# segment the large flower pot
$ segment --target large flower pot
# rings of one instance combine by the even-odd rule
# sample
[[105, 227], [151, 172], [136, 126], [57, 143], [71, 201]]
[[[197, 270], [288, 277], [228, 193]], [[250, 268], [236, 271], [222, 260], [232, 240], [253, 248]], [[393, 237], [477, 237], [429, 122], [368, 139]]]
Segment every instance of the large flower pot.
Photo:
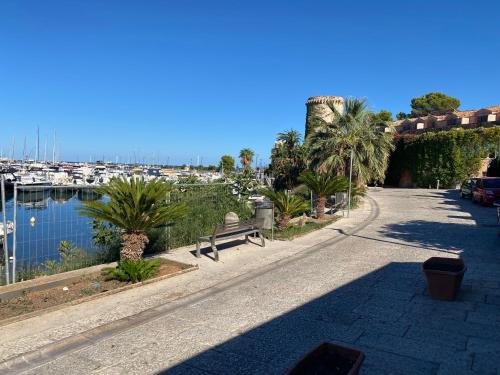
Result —
[[321, 344], [298, 361], [293, 367], [286, 371], [283, 375], [356, 375], [358, 374], [365, 357], [363, 353], [357, 350], [326, 342]]
[[444, 300], [454, 300], [458, 293], [466, 268], [462, 259], [437, 257], [432, 257], [423, 263], [422, 268], [426, 278], [430, 296], [435, 299]]

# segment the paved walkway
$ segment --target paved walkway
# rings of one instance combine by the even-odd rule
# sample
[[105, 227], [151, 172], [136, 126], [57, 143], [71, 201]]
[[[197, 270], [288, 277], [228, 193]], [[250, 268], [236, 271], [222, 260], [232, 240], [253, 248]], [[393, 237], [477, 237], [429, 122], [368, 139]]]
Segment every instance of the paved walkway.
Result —
[[[475, 206], [471, 202], [456, 200], [456, 192], [440, 191], [387, 189], [371, 192], [364, 205], [347, 219], [293, 242], [274, 242], [264, 249], [249, 244], [221, 251], [222, 262], [216, 263], [205, 257], [199, 261], [199, 271], [3, 327], [0, 333], [0, 356], [10, 367], [2, 373], [45, 374], [95, 373], [102, 374], [279, 374], [305, 352], [323, 340], [340, 342], [362, 349], [366, 354], [363, 374], [500, 374], [500, 240], [497, 236], [494, 209]], [[455, 302], [434, 301], [427, 296], [420, 268], [422, 260], [435, 256], [463, 256], [468, 268], [459, 300]], [[189, 251], [180, 251], [173, 254], [174, 258], [196, 262]]]

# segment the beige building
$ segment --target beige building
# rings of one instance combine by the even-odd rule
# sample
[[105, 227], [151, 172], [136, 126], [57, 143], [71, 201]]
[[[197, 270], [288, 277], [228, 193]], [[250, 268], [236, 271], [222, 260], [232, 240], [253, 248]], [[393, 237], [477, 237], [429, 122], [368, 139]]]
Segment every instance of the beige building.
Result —
[[500, 105], [475, 110], [455, 111], [451, 111], [447, 113], [433, 114], [420, 117], [401, 120], [394, 123], [394, 129], [400, 134], [419, 134], [430, 131], [449, 130], [455, 128], [465, 128], [488, 127], [500, 125]]

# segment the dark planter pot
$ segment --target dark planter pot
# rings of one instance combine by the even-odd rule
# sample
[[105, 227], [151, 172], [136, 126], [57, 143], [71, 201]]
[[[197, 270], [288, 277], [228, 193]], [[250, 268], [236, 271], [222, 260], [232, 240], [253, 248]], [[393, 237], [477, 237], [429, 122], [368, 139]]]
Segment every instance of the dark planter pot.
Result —
[[432, 257], [423, 263], [422, 269], [425, 275], [430, 296], [434, 299], [445, 300], [451, 301], [456, 299], [466, 268], [462, 259], [437, 257]]
[[356, 375], [358, 374], [365, 357], [363, 353], [357, 350], [326, 342], [321, 344], [302, 358], [291, 368], [282, 375]]

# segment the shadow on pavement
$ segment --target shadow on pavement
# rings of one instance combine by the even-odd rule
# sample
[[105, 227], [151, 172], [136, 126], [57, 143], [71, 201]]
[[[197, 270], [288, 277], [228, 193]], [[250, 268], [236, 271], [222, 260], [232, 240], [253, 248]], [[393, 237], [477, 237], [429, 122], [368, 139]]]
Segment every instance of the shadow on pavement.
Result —
[[[304, 354], [323, 341], [335, 342], [360, 349], [367, 355], [362, 373], [386, 374], [390, 373], [421, 374], [436, 373], [440, 362], [463, 360], [466, 336], [457, 339], [453, 334], [454, 343], [448, 343], [446, 338], [455, 327], [453, 321], [463, 321], [466, 311], [463, 306], [449, 308], [450, 302], [433, 301], [427, 295], [420, 263], [391, 263], [379, 269], [248, 331], [192, 357], [182, 363], [158, 373], [171, 375], [216, 374], [281, 374]], [[430, 337], [420, 332], [423, 327], [432, 326], [439, 330]], [[249, 306], [249, 316], [253, 308], [258, 310], [258, 306]], [[210, 321], [204, 321], [204, 325], [210, 325]], [[245, 319], [244, 312], [239, 318]]]
[[[440, 199], [439, 208], [455, 212], [449, 216], [456, 222], [441, 222], [434, 220], [415, 220], [387, 225], [381, 231], [382, 238], [357, 237], [393, 243], [398, 240], [408, 246], [460, 254], [468, 268], [457, 302], [434, 301], [428, 297], [420, 263], [411, 262], [403, 263], [393, 262], [248, 331], [239, 333], [234, 338], [206, 350], [171, 368], [163, 370], [158, 374], [221, 374], [281, 374], [301, 356], [323, 341], [332, 341], [365, 351], [366, 359], [361, 374], [401, 374], [470, 373], [471, 369], [479, 373], [495, 373], [500, 370], [500, 365], [497, 360], [500, 349], [500, 244], [495, 229], [483, 225], [497, 222], [494, 210], [474, 205], [469, 201], [458, 200], [456, 191], [439, 191], [430, 195]], [[261, 307], [251, 305], [235, 319], [251, 318]], [[199, 325], [209, 332], [210, 319]], [[465, 222], [457, 222], [453, 216], [460, 216]], [[463, 218], [458, 212], [465, 213]]]

